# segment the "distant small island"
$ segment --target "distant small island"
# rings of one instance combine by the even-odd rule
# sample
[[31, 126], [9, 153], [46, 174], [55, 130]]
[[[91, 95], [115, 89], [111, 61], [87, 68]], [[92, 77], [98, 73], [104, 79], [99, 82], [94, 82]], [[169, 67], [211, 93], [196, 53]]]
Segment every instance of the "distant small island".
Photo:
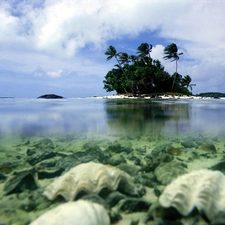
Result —
[[225, 97], [225, 93], [215, 92], [204, 92], [206, 93], [201, 93], [196, 95], [196, 96], [205, 97], [209, 97], [216, 98]]
[[37, 98], [51, 99], [61, 99], [65, 97], [63, 97], [58, 95], [52, 94], [44, 94], [46, 95], [42, 95]]

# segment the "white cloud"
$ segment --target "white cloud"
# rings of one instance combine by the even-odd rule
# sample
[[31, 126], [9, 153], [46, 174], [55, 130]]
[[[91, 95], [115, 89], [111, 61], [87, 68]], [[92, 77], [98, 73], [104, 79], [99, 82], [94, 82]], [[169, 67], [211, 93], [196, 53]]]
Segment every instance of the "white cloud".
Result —
[[220, 0], [210, 1], [200, 1], [196, 2], [191, 0], [175, 1], [162, 0], [158, 1], [152, 0], [135, 0], [131, 1], [125, 0], [88, 0], [84, 1], [76, 0], [69, 0], [65, 1], [59, 0], [47, 0], [43, 6], [35, 9], [35, 4], [30, 4], [25, 1], [20, 1], [17, 6], [17, 10], [20, 10], [20, 16], [10, 14], [13, 5], [6, 1], [2, 2], [0, 14], [2, 21], [5, 21], [1, 25], [1, 41], [10, 42], [10, 40], [14, 43], [20, 41], [25, 45], [31, 44], [34, 49], [54, 54], [63, 55], [71, 57], [81, 48], [88, 44], [92, 44], [97, 47], [102, 47], [101, 42], [124, 35], [136, 36], [140, 31], [148, 30], [161, 29], [161, 36], [182, 42], [187, 41], [192, 44], [197, 44], [202, 47], [215, 47], [215, 44], [220, 44], [220, 48], [225, 48], [223, 27], [224, 23], [223, 10], [225, 6], [225, 2]]
[[52, 78], [57, 78], [61, 77], [61, 76], [63, 72], [63, 71], [64, 70], [60, 69], [56, 71], [49, 71], [45, 74], [48, 76]]
[[[160, 4], [155, 1], [138, 0], [130, 1], [126, 0], [122, 1], [118, 0], [88, 0], [84, 1], [76, 0], [69, 0], [65, 1], [59, 0], [48, 0], [43, 7], [37, 8], [25, 1], [21, 1], [17, 6], [17, 10], [20, 10], [20, 17], [14, 12], [15, 16], [10, 14], [13, 5], [5, 1], [2, 8], [3, 19], [8, 22], [2, 24], [2, 40], [8, 42], [19, 43], [25, 46], [28, 45], [34, 49], [48, 53], [73, 57], [79, 49], [88, 44], [93, 45], [98, 48], [102, 46], [109, 39], [115, 38], [124, 35], [134, 36], [146, 29], [157, 29], [165, 19], [162, 19], [168, 14], [174, 12], [174, 8], [179, 8], [179, 4], [168, 11], [167, 7], [168, 5], [167, 1], [164, 1]], [[168, 24], [172, 19], [170, 15], [166, 20]], [[6, 38], [6, 34], [10, 39]]]
[[[0, 59], [1, 68], [8, 68], [29, 73], [36, 71], [35, 75], [40, 77], [47, 76], [55, 78], [75, 71], [80, 74], [93, 74], [103, 76], [109, 66], [103, 60], [105, 50], [110, 40], [128, 37], [138, 37], [139, 32], [159, 30], [159, 36], [170, 43], [175, 42], [184, 54], [179, 62], [179, 71], [184, 75], [189, 74], [196, 83], [204, 82], [204, 87], [197, 83], [196, 90], [203, 91], [203, 89], [211, 88], [212, 83], [215, 90], [224, 90], [221, 80], [225, 79], [222, 75], [225, 67], [224, 55], [225, 49], [225, 35], [224, 31], [225, 19], [224, 13], [225, 1], [217, 0], [196, 1], [190, 0], [120, 0], [51, 0], [43, 1], [39, 0], [25, 1], [1, 0], [0, 5], [0, 18], [2, 22], [0, 26], [0, 44], [2, 48]], [[168, 72], [174, 71], [175, 64], [162, 60], [164, 46], [159, 43], [153, 47], [152, 57], [160, 59]], [[103, 57], [98, 59], [100, 53]], [[212, 80], [212, 76], [217, 79]]]
[[165, 46], [161, 45], [155, 45], [157, 46], [153, 46], [151, 56], [153, 59], [157, 59], [161, 61], [164, 55], [163, 54]]

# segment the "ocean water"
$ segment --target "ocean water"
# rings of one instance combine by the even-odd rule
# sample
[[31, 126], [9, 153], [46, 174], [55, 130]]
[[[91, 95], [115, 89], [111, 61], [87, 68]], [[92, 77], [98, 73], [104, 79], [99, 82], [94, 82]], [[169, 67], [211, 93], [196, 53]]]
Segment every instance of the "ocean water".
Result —
[[203, 139], [211, 139], [215, 138], [222, 140], [225, 135], [225, 100], [219, 99], [183, 99], [173, 100], [129, 99], [101, 99], [97, 98], [53, 99], [30, 99], [2, 98], [0, 101], [0, 146], [13, 147], [26, 139], [33, 140], [44, 138], [60, 139], [69, 141], [75, 138], [77, 142], [85, 140], [115, 140], [128, 139], [137, 147], [147, 146], [153, 144], [153, 140], [158, 143], [170, 140], [178, 142], [184, 140], [200, 137]]
[[[185, 164], [185, 171], [189, 172], [196, 169], [211, 168], [225, 160], [225, 99], [177, 99], [171, 100], [149, 99], [110, 99], [90, 98], [58, 99], [32, 99], [0, 98], [0, 223], [7, 224], [27, 224], [49, 208], [51, 203], [42, 196], [44, 188], [55, 178], [38, 180], [40, 186], [34, 190], [29, 187], [23, 188], [23, 176], [17, 185], [22, 189], [15, 188], [14, 193], [6, 192], [12, 187], [8, 179], [14, 174], [18, 174], [22, 171], [29, 171], [33, 166], [37, 170], [44, 168], [48, 172], [48, 167], [52, 167], [56, 171], [55, 165], [50, 165], [53, 161], [59, 163], [66, 158], [69, 166], [74, 164], [69, 157], [77, 153], [85, 162], [85, 157], [81, 153], [89, 146], [90, 151], [94, 151], [91, 144], [95, 147], [107, 152], [120, 143], [128, 152], [122, 152], [122, 161], [136, 166], [145, 170], [150, 158], [154, 161], [155, 152], [159, 157], [161, 153], [171, 154], [175, 162]], [[40, 153], [45, 155], [45, 145], [49, 152], [49, 140], [53, 142], [54, 148], [50, 149], [55, 155], [48, 157], [45, 164], [45, 158], [38, 158]], [[139, 180], [151, 188], [155, 188], [162, 183], [159, 179], [153, 186], [144, 176]], [[38, 162], [28, 164], [31, 154], [37, 155]], [[119, 161], [114, 161], [114, 151], [107, 164], [119, 165]], [[156, 175], [154, 170], [148, 172], [152, 177]], [[170, 147], [165, 150], [164, 144]], [[131, 153], [128, 148], [132, 149]]]
[[100, 135], [106, 136], [115, 135], [154, 135], [162, 138], [166, 135], [172, 135], [176, 136], [193, 134], [212, 135], [217, 135], [225, 132], [225, 100], [215, 99], [198, 99], [176, 100], [161, 100], [139, 99], [101, 99], [93, 98], [71, 99], [31, 99], [1, 98], [0, 103], [0, 140], [6, 137], [24, 136], [27, 137], [50, 136], [86, 135], [89, 137], [94, 137]]

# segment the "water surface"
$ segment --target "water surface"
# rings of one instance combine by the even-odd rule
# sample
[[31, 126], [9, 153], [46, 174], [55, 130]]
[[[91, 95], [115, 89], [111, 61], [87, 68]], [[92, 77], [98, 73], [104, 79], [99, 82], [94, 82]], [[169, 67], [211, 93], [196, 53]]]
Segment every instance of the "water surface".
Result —
[[[215, 168], [223, 170], [220, 165], [225, 160], [225, 100], [219, 99], [191, 99], [167, 100], [145, 99], [104, 99], [94, 98], [72, 99], [30, 99], [0, 98], [0, 223], [9, 224], [16, 224], [11, 221], [24, 225], [28, 224], [56, 202], [50, 202], [42, 196], [43, 190], [52, 180], [59, 176], [59, 174], [51, 175], [54, 177], [40, 177], [55, 171], [66, 171], [80, 163], [95, 161], [116, 166], [126, 163], [142, 169], [135, 178], [137, 182], [149, 187], [157, 189], [157, 185], [161, 185], [159, 178], [155, 174], [156, 169], [163, 164], [171, 165], [168, 161], [164, 162], [163, 159], [169, 159], [176, 164], [162, 173], [168, 174], [174, 169], [180, 170], [190, 171], [203, 168], [211, 169]], [[25, 189], [23, 185], [31, 183], [34, 169], [37, 176], [40, 176], [38, 180], [39, 186], [34, 190], [28, 185]], [[14, 176], [20, 181], [12, 194], [7, 192], [11, 186], [10, 178]], [[28, 181], [18, 177], [25, 172], [30, 176]], [[159, 163], [155, 169], [147, 169], [151, 163]], [[101, 154], [105, 157], [101, 160]], [[177, 174], [176, 170], [172, 175]], [[148, 179], [152, 178], [153, 183]]]
[[216, 99], [163, 100], [137, 99], [96, 99], [92, 98], [78, 99], [18, 99], [7, 99], [0, 99], [0, 133], [1, 137], [16, 135], [32, 136], [47, 135], [45, 136], [80, 134], [92, 136], [99, 135], [104, 135], [139, 134], [143, 135], [148, 134], [161, 135], [165, 134], [186, 135], [193, 133], [210, 134], [215, 135], [225, 131], [225, 100]]

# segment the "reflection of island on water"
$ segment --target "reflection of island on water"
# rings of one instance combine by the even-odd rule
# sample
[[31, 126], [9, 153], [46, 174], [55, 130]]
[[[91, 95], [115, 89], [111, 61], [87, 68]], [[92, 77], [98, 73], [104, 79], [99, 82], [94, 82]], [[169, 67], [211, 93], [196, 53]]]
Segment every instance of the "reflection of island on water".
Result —
[[157, 101], [142, 99], [144, 100], [130, 99], [126, 100], [123, 99], [119, 100], [109, 100], [105, 102], [105, 107], [107, 114], [108, 125], [117, 132], [122, 132], [141, 134], [148, 132], [148, 133], [157, 135], [166, 129], [167, 124], [174, 126], [174, 131], [178, 130], [177, 129], [178, 123], [187, 126], [189, 121], [190, 113], [190, 107], [187, 102], [169, 101]]

